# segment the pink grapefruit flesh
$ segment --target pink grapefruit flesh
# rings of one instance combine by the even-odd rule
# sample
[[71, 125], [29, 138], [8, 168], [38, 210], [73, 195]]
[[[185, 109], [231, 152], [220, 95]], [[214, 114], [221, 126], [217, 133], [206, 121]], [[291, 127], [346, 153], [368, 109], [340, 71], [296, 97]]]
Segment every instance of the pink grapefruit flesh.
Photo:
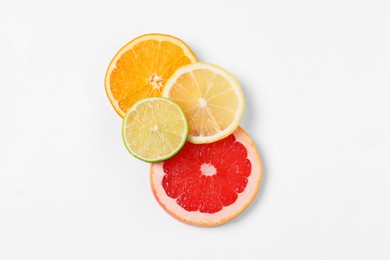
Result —
[[150, 175], [152, 191], [158, 202], [170, 215], [183, 222], [199, 226], [215, 226], [223, 224], [237, 216], [246, 209], [255, 197], [261, 183], [262, 171], [261, 159], [252, 140], [242, 128], [238, 127], [234, 133], [223, 139], [216, 142], [205, 144], [195, 144], [187, 142], [179, 153], [169, 160], [151, 165]]

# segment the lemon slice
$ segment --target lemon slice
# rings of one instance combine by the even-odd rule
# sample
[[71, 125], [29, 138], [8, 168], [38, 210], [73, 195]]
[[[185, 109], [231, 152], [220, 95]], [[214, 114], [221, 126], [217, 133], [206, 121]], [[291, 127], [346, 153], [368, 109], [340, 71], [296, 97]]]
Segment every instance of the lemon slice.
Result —
[[156, 162], [163, 161], [172, 157], [182, 148], [186, 141], [188, 132], [188, 126], [185, 115], [180, 107], [174, 102], [165, 98], [159, 97], [152, 97], [139, 100], [133, 105], [124, 116], [122, 128], [122, 135], [125, 146], [132, 155], [141, 160], [149, 162]]
[[195, 143], [211, 143], [222, 139], [235, 131], [239, 124], [244, 110], [244, 97], [240, 86], [237, 80], [228, 72], [222, 68], [212, 64], [199, 62], [180, 67], [167, 81], [163, 90], [162, 95], [178, 103], [185, 113], [189, 126], [188, 141]]

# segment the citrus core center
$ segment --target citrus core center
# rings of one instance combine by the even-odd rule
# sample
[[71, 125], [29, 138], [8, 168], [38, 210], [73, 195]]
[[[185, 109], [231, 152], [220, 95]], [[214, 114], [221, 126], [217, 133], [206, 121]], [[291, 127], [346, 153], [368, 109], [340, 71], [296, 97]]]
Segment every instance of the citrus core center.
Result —
[[203, 163], [201, 166], [201, 170], [202, 174], [207, 176], [211, 176], [215, 175], [217, 171], [215, 167], [212, 165], [208, 163]]
[[200, 107], [205, 107], [207, 103], [207, 101], [205, 99], [201, 98], [199, 98], [199, 103]]
[[158, 129], [158, 125], [156, 124], [154, 125], [149, 129], [153, 132], [156, 132]]
[[153, 74], [149, 79], [148, 84], [150, 84], [154, 89], [158, 89], [162, 87], [163, 85], [163, 78], [155, 74]]

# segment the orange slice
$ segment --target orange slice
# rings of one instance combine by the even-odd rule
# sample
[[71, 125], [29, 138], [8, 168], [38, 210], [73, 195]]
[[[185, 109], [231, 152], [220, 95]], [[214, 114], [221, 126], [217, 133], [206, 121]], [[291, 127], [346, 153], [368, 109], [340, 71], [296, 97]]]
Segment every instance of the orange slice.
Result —
[[173, 36], [161, 34], [146, 34], [134, 39], [119, 50], [110, 63], [105, 76], [105, 87], [107, 95], [116, 112], [123, 118], [126, 112], [134, 103], [143, 98], [155, 96], [160, 96], [164, 85], [167, 79], [180, 67], [197, 61], [196, 57], [187, 45], [181, 40]]

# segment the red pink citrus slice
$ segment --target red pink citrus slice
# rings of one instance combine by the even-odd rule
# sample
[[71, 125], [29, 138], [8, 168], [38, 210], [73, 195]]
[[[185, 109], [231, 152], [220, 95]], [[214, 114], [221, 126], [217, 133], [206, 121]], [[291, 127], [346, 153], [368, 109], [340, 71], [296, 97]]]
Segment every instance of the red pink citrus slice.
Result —
[[185, 223], [201, 226], [214, 226], [222, 224], [236, 217], [248, 207], [255, 197], [261, 183], [262, 171], [261, 159], [252, 140], [242, 128], [238, 127], [234, 133], [223, 139], [213, 143], [201, 144], [186, 143], [180, 152], [170, 159], [163, 162], [151, 164], [150, 174], [152, 190], [159, 204], [173, 217]]

